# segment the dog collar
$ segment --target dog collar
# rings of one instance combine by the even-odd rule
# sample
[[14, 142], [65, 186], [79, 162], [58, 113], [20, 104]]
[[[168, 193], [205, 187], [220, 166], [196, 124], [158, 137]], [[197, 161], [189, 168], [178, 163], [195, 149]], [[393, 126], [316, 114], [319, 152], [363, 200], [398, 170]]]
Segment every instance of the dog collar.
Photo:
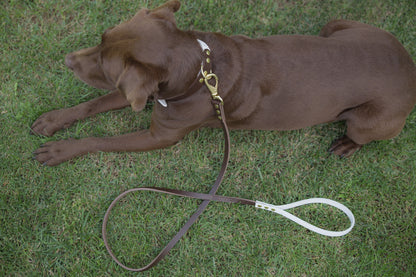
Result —
[[157, 100], [163, 107], [167, 107], [167, 103], [166, 100], [162, 99], [157, 99]]
[[203, 51], [207, 50], [211, 51], [211, 49], [209, 47], [204, 41], [197, 39], [197, 41], [199, 44], [202, 50]]
[[[210, 63], [211, 61], [209, 57], [211, 50], [207, 43], [202, 40], [198, 39], [197, 40], [197, 41], [202, 51], [203, 55], [203, 57], [201, 63], [201, 69], [198, 73], [196, 79], [197, 80], [193, 83], [188, 91], [192, 92], [196, 90], [194, 87], [199, 88], [203, 82], [204, 81], [201, 82], [199, 77], [200, 77], [202, 73], [202, 76], [206, 75], [208, 71], [207, 70], [211, 71], [211, 67]], [[168, 106], [167, 101], [166, 99], [157, 99], [157, 102], [161, 105], [166, 108]], [[185, 93], [184, 95], [167, 100], [178, 100], [183, 98], [189, 94]]]

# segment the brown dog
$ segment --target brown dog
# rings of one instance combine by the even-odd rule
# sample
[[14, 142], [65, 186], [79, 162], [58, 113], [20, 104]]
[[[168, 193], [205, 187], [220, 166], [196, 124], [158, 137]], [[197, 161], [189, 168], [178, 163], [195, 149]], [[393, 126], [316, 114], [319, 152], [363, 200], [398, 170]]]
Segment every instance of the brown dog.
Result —
[[49, 142], [35, 151], [35, 159], [47, 165], [55, 165], [79, 155], [100, 151], [146, 151], [173, 145], [191, 131], [204, 126], [219, 127], [211, 105], [208, 88], [199, 83], [203, 50], [210, 49], [210, 63], [220, 82], [219, 87], [230, 129], [288, 130], [297, 129], [321, 123], [345, 120], [347, 125], [347, 134], [333, 144], [329, 151], [341, 156], [349, 156], [363, 145], [372, 141], [392, 138], [400, 132], [416, 101], [416, 68], [410, 56], [399, 42], [389, 33], [365, 24], [343, 20], [333, 21], [324, 26], [319, 36], [274, 36], [256, 39], [239, 36], [228, 37], [221, 34], [179, 30], [176, 26], [174, 14], [180, 7], [179, 1], [171, 1], [153, 10], [142, 9], [130, 20], [105, 31], [100, 45], [68, 54], [65, 60], [66, 64], [83, 81], [97, 88], [111, 90], [109, 94], [71, 108], [48, 112], [39, 117], [32, 126], [33, 133], [49, 136], [79, 120], [98, 113], [131, 105], [134, 111], [141, 111], [149, 98], [155, 100], [150, 129], [116, 137], [100, 138], [95, 137]]

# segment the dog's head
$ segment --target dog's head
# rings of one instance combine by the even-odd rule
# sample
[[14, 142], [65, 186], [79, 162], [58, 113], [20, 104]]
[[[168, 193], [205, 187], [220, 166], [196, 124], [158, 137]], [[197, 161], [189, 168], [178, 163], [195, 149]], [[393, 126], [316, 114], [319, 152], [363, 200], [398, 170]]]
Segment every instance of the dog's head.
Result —
[[130, 20], [107, 30], [103, 33], [101, 43], [97, 46], [80, 50], [66, 55], [65, 64], [84, 82], [97, 88], [112, 90], [118, 89], [131, 104], [134, 111], [139, 111], [143, 109], [149, 96], [157, 91], [160, 84], [167, 78], [166, 65], [169, 61], [169, 51], [175, 42], [171, 37], [177, 30], [174, 14], [180, 7], [180, 1], [173, 0], [153, 10], [142, 9]]

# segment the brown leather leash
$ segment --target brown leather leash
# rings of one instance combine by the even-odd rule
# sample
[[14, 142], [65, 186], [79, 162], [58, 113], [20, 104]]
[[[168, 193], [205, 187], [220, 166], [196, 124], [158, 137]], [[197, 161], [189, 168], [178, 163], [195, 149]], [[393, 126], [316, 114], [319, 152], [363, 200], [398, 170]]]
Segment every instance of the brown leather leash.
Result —
[[[212, 71], [210, 57], [210, 48], [202, 41], [198, 40], [203, 52], [203, 61], [201, 65], [201, 75], [200, 84], [204, 83], [211, 93], [212, 100], [211, 101], [216, 115], [221, 123], [225, 139], [223, 162], [219, 173], [214, 184], [208, 194], [206, 194], [165, 188], [151, 187], [144, 187], [131, 189], [124, 192], [114, 199], [107, 210], [104, 217], [102, 228], [102, 234], [105, 246], [112, 259], [123, 268], [130, 271], [139, 272], [145, 271], [153, 267], [163, 259], [168, 253], [185, 234], [203, 212], [211, 201], [234, 203], [249, 205], [283, 215], [308, 229], [323, 235], [330, 236], [342, 236], [351, 231], [355, 223], [354, 217], [351, 211], [343, 205], [337, 202], [328, 199], [320, 198], [314, 198], [300, 201], [287, 205], [277, 206], [257, 201], [235, 197], [231, 197], [216, 195], [217, 190], [221, 184], [228, 165], [230, 154], [230, 140], [228, 127], [226, 123], [223, 101], [218, 93], [218, 78]], [[170, 195], [185, 197], [203, 200], [196, 211], [159, 254], [147, 265], [141, 268], [130, 268], [120, 262], [111, 249], [108, 242], [107, 233], [107, 225], [111, 211], [118, 202], [127, 195], [139, 191], [148, 191], [164, 193]], [[347, 215], [352, 225], [347, 229], [343, 231], [329, 231], [316, 227], [285, 211], [285, 210], [307, 204], [319, 203], [330, 205], [339, 209]], [[166, 107], [166, 101], [161, 99], [156, 99], [162, 105]]]
[[[218, 107], [221, 115], [221, 121], [224, 133], [225, 141], [223, 163], [219, 174], [214, 184], [208, 194], [204, 194], [192, 192], [163, 188], [151, 187], [134, 188], [119, 195], [110, 205], [104, 217], [102, 232], [104, 243], [110, 255], [117, 264], [127, 270], [138, 272], [144, 271], [151, 268], [164, 258], [173, 247], [185, 234], [207, 207], [210, 201], [217, 201], [233, 203], [237, 203], [255, 205], [255, 201], [239, 198], [235, 198], [215, 195], [222, 181], [228, 165], [230, 144], [229, 134], [224, 115], [223, 106], [219, 100], [213, 100], [214, 107]], [[159, 254], [147, 265], [141, 268], [131, 268], [126, 266], [118, 260], [112, 251], [108, 243], [106, 228], [110, 213], [112, 209], [117, 203], [120, 200], [126, 196], [126, 195], [137, 191], [150, 191], [163, 193], [173, 195], [194, 198], [203, 200], [196, 211]]]

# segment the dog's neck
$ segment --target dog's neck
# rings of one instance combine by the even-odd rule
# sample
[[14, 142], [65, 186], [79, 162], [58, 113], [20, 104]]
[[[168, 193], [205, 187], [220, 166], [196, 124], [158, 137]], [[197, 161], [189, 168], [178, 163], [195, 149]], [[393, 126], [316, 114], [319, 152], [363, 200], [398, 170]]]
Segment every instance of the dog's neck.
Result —
[[[209, 58], [203, 58], [201, 61], [201, 70], [199, 70], [195, 80], [192, 84], [188, 90], [184, 95], [180, 95], [180, 96], [168, 99], [162, 99], [160, 98], [156, 99], [159, 104], [166, 108], [168, 105], [168, 101], [174, 101], [179, 100], [184, 98], [198, 89], [202, 86], [202, 82], [198, 81], [203, 74], [202, 69], [207, 67], [203, 65], [209, 64], [210, 62]], [[197, 39], [197, 41], [201, 49], [204, 54], [209, 53], [211, 52], [211, 48], [203, 40]]]

